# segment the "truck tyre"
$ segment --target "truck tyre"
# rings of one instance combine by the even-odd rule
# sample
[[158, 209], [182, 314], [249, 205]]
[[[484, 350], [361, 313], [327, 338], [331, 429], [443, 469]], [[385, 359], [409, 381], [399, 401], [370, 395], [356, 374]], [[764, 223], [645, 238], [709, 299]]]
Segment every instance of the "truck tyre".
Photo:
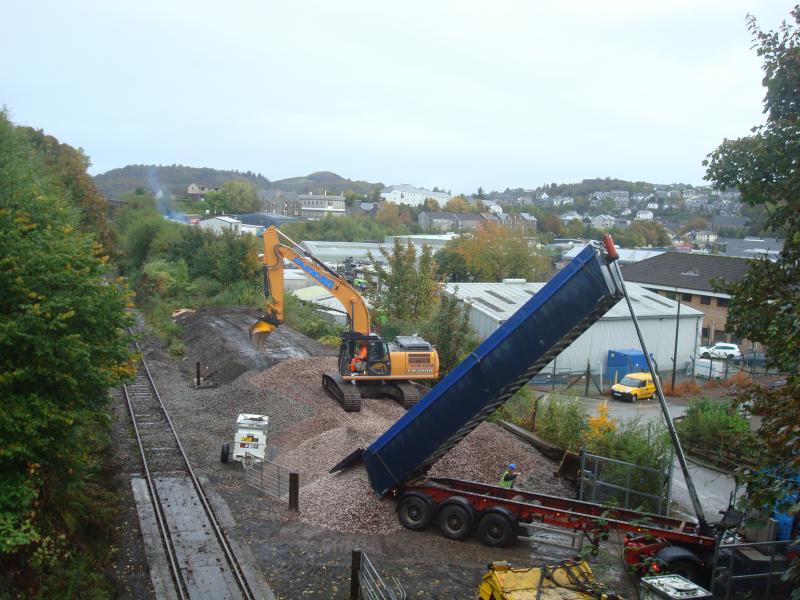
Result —
[[679, 575], [694, 582], [697, 582], [699, 578], [699, 567], [690, 560], [680, 559], [668, 563], [666, 571], [667, 570], [670, 574]]
[[229, 463], [230, 455], [230, 447], [229, 443], [223, 443], [221, 449], [221, 453], [220, 457], [221, 463], [225, 464]]
[[432, 514], [430, 502], [418, 495], [407, 495], [401, 499], [398, 509], [399, 519], [402, 525], [409, 529], [417, 531], [427, 528], [431, 520]]
[[497, 512], [489, 512], [480, 519], [477, 530], [479, 538], [483, 544], [492, 547], [505, 547], [510, 545], [515, 539], [515, 527], [507, 516]]
[[464, 507], [457, 504], [449, 504], [440, 509], [438, 517], [439, 528], [443, 536], [449, 539], [458, 540], [464, 540], [468, 535], [472, 525], [472, 519], [470, 514]]

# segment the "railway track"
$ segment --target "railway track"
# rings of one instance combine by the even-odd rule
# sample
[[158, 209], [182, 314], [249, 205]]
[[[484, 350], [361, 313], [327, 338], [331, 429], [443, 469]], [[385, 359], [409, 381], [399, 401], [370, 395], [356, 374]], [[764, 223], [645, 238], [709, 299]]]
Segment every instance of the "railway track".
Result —
[[151, 579], [159, 580], [157, 595], [184, 600], [192, 600], [196, 598], [259, 599], [272, 596], [257, 588], [259, 583], [247, 579], [248, 569], [241, 563], [237, 555], [239, 548], [229, 540], [200, 481], [192, 468], [155, 384], [149, 368], [143, 356], [135, 380], [132, 384], [123, 386], [123, 396], [130, 414], [140, 455], [146, 488], [152, 507], [152, 514], [147, 517], [155, 523], [162, 548], [170, 581], [166, 581], [167, 577], [154, 576], [151, 564]]

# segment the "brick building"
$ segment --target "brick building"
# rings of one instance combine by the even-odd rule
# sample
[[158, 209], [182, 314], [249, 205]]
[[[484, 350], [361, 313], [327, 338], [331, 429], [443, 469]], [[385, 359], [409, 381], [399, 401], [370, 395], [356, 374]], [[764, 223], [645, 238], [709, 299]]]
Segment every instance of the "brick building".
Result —
[[680, 299], [681, 303], [701, 311], [704, 315], [701, 336], [701, 343], [728, 342], [740, 344], [743, 351], [751, 347], [750, 341], [735, 339], [726, 329], [728, 306], [730, 295], [715, 290], [711, 280], [720, 279], [733, 282], [739, 281], [749, 268], [746, 259], [714, 255], [673, 252], [666, 252], [657, 256], [635, 263], [621, 266], [624, 279], [671, 299]]

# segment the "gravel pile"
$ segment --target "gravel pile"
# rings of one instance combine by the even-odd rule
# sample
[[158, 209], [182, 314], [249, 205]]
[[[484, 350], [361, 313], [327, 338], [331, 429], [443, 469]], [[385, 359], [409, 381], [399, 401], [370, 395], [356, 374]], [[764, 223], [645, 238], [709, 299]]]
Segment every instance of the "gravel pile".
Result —
[[[361, 413], [347, 413], [321, 389], [321, 372], [337, 368], [335, 358], [290, 359], [247, 380], [247, 384], [266, 390], [270, 397], [285, 397], [313, 408], [313, 415], [286, 428], [278, 435], [269, 438], [279, 449], [274, 460], [301, 475], [300, 520], [346, 533], [390, 534], [400, 528], [392, 502], [378, 500], [370, 487], [365, 470], [361, 467], [331, 475], [327, 470], [358, 447], [365, 448], [405, 413], [397, 403], [387, 399], [363, 399]], [[520, 487], [550, 494], [571, 495], [571, 489], [552, 476], [556, 465], [510, 434], [495, 425], [484, 422], [435, 465], [430, 472], [431, 476], [456, 478], [491, 483], [497, 482], [506, 464], [515, 461], [521, 474]]]

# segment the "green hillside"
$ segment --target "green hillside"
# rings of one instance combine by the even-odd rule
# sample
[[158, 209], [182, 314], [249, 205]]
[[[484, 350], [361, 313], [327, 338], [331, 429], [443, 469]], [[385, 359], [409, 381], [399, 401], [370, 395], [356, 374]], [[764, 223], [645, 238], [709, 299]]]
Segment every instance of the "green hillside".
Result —
[[380, 183], [348, 180], [330, 172], [316, 172], [304, 177], [291, 178], [272, 182], [259, 173], [191, 167], [179, 165], [164, 166], [160, 165], [129, 165], [94, 176], [94, 182], [101, 193], [110, 198], [116, 198], [140, 188], [152, 193], [160, 189], [167, 195], [183, 197], [189, 184], [194, 183], [204, 186], [220, 187], [227, 181], [234, 179], [247, 179], [259, 190], [276, 190], [289, 191], [303, 194], [327, 192], [337, 194], [349, 191], [365, 195], [383, 187]]

